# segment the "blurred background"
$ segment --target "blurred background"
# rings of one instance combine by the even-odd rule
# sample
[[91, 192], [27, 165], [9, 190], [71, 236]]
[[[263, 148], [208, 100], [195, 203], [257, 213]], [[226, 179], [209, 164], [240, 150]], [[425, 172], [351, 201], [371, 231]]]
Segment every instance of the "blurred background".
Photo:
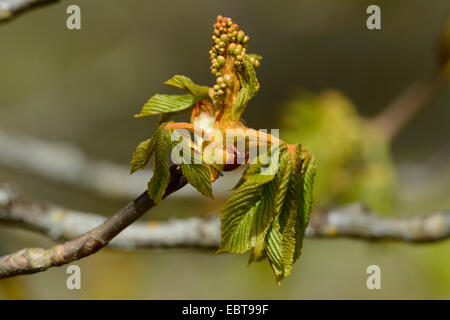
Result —
[[[256, 128], [280, 128], [280, 138], [302, 142], [318, 156], [320, 173], [321, 163], [333, 173], [321, 176], [323, 192], [316, 190], [317, 206], [323, 208], [359, 201], [386, 215], [409, 216], [450, 209], [450, 86], [444, 86], [411, 121], [390, 139], [381, 133], [377, 136], [382, 174], [388, 172], [382, 183], [375, 182], [379, 198], [372, 200], [372, 178], [368, 178], [369, 192], [345, 194], [326, 188], [336, 169], [326, 162], [336, 154], [323, 154], [321, 141], [313, 141], [319, 126], [307, 128], [308, 121], [301, 114], [314, 115], [316, 105], [346, 105], [346, 109], [356, 121], [341, 126], [354, 128], [351, 136], [366, 136], [363, 117], [369, 118], [378, 114], [414, 82], [430, 78], [440, 67], [438, 44], [450, 6], [449, 0], [434, 0], [433, 5], [421, 0], [376, 1], [353, 0], [293, 1], [151, 1], [84, 0], [59, 3], [28, 12], [0, 27], [0, 131], [9, 136], [24, 135], [50, 142], [64, 142], [76, 146], [90, 157], [126, 166], [137, 143], [151, 136], [157, 125], [157, 118], [134, 119], [145, 101], [155, 93], [178, 93], [164, 84], [174, 74], [185, 74], [199, 84], [212, 85], [215, 80], [209, 71], [212, 26], [218, 13], [230, 17], [251, 36], [249, 51], [264, 56], [258, 72], [261, 89], [243, 114], [247, 125]], [[295, 265], [291, 276], [278, 288], [267, 263], [247, 266], [247, 257], [227, 254], [217, 255], [212, 250], [158, 249], [125, 252], [107, 248], [77, 263], [82, 268], [82, 290], [67, 290], [65, 267], [51, 269], [43, 273], [0, 281], [0, 299], [391, 299], [450, 299], [450, 241], [428, 244], [377, 243], [340, 239], [314, 240], [306, 239], [303, 255]], [[0, 163], [0, 181], [14, 182], [26, 196], [77, 210], [110, 215], [133, 198], [99, 194], [88, 189], [56, 182], [26, 170]], [[226, 200], [227, 192], [238, 178], [238, 172], [229, 174], [219, 185], [220, 195], [215, 202], [203, 198], [188, 187], [182, 197], [172, 196], [143, 217], [147, 220], [161, 220], [218, 212]], [[27, 247], [50, 247], [53, 243], [41, 235], [0, 224], [0, 256]], [[66, 9], [72, 3], [81, 7], [82, 29], [71, 31], [66, 28]], [[382, 272], [382, 290], [368, 290], [366, 268], [372, 264], [380, 265]], [[381, 6], [381, 30], [368, 30], [366, 9], [371, 3]], [[372, 160], [372, 140], [367, 139], [355, 147], [361, 164], [366, 154]], [[353, 152], [342, 159], [352, 169]], [[333, 124], [340, 125], [331, 119], [325, 127], [333, 135]], [[329, 98], [331, 91], [339, 102]]]

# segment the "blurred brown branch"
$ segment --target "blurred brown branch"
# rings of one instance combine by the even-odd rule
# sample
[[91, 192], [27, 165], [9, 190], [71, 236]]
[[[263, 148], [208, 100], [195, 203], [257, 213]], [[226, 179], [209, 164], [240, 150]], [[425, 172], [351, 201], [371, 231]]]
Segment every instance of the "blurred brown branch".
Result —
[[397, 135], [403, 127], [417, 115], [421, 109], [422, 109], [438, 96], [438, 95], [445, 87], [448, 82], [444, 67], [442, 70], [425, 79], [412, 84], [403, 91], [386, 107], [376, 116], [372, 119], [373, 123], [383, 129], [388, 138], [391, 139]]
[[[105, 246], [117, 235], [124, 229], [135, 221], [155, 205], [145, 191], [142, 195], [129, 203], [100, 225], [89, 231], [73, 239], [49, 249], [35, 248], [27, 248], [0, 258], [0, 278], [9, 277], [24, 274], [30, 274], [44, 271], [51, 267], [63, 265], [90, 255], [96, 252]], [[164, 196], [165, 197], [185, 186], [187, 182], [180, 170], [177, 166], [172, 166], [170, 181]], [[8, 192], [1, 192], [0, 196], [1, 212], [16, 212], [14, 208], [16, 204], [22, 201], [20, 197], [16, 197], [8, 198]], [[30, 203], [30, 211], [36, 210], [39, 205]]]
[[[0, 223], [13, 224], [23, 228], [37, 231], [55, 240], [73, 239], [47, 250], [41, 249], [25, 249], [7, 256], [0, 258], [0, 278], [43, 271], [50, 267], [62, 265], [89, 255], [108, 244], [113, 247], [125, 249], [164, 247], [217, 248], [220, 241], [220, 223], [217, 214], [202, 218], [194, 218], [161, 222], [139, 222], [129, 225], [154, 205], [145, 193], [116, 213], [112, 218], [108, 219], [96, 214], [77, 212], [25, 199], [8, 184], [0, 185]], [[409, 242], [432, 242], [450, 238], [450, 212], [440, 212], [427, 215], [405, 218], [382, 218], [357, 204], [322, 213], [318, 212], [312, 215], [311, 223], [306, 232], [308, 238], [327, 238], [344, 237], [365, 240], [391, 240]], [[186, 182], [179, 173], [173, 176], [170, 189], [165, 193], [167, 195], [181, 188]], [[128, 226], [125, 231], [118, 234]]]
[[37, 7], [48, 4], [60, 1], [58, 0], [0, 0], [0, 23], [11, 19], [24, 12]]

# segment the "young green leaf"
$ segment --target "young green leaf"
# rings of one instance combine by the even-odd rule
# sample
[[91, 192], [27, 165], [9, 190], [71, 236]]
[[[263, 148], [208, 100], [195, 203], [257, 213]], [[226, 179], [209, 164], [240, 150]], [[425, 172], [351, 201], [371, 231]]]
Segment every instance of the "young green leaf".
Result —
[[170, 172], [169, 168], [167, 155], [169, 147], [170, 140], [170, 136], [168, 132], [165, 127], [166, 123], [163, 123], [158, 129], [155, 135], [152, 139], [155, 139], [155, 165], [152, 177], [148, 184], [148, 193], [150, 198], [157, 204], [162, 200], [170, 179]]
[[171, 148], [179, 147], [179, 150], [183, 150], [183, 154], [181, 156], [181, 169], [183, 174], [189, 183], [202, 194], [207, 197], [214, 199], [212, 192], [212, 187], [211, 183], [212, 177], [211, 169], [209, 165], [203, 162], [200, 151], [195, 148], [195, 145], [191, 138], [178, 134], [173, 136], [174, 141], [171, 141]]
[[138, 115], [135, 115], [136, 118], [139, 118], [153, 115], [178, 112], [185, 110], [194, 106], [198, 102], [198, 98], [189, 94], [185, 95], [176, 95], [156, 94], [151, 97], [143, 107], [141, 111]]
[[151, 97], [146, 103], [139, 114], [134, 116], [138, 118], [160, 114], [177, 113], [193, 107], [199, 101], [208, 99], [209, 97], [208, 93], [210, 88], [209, 87], [196, 85], [190, 78], [180, 75], [176, 75], [164, 83], [190, 92], [186, 95], [175, 95], [157, 94]]
[[133, 155], [132, 159], [130, 163], [130, 173], [132, 173], [140, 169], [145, 167], [148, 163], [154, 151], [155, 143], [155, 139], [152, 139], [152, 138], [142, 142], [137, 146], [136, 150]]
[[242, 114], [248, 102], [256, 93], [259, 89], [259, 84], [254, 67], [250, 60], [250, 57], [246, 55], [243, 62], [244, 68], [244, 74], [239, 74], [241, 84], [241, 88], [232, 107], [232, 113], [235, 118], [239, 118]]
[[201, 86], [196, 84], [188, 77], [181, 75], [175, 75], [170, 79], [165, 82], [166, 85], [168, 85], [182, 89], [187, 91], [192, 95], [197, 97], [202, 100], [208, 98], [208, 93], [210, 88], [206, 86]]
[[296, 181], [297, 161], [289, 156], [283, 158], [283, 170], [280, 174], [280, 191], [277, 200], [277, 215], [267, 235], [267, 254], [269, 262], [274, 272], [277, 282], [289, 274], [293, 261], [296, 240], [295, 235], [295, 225], [297, 217], [296, 196], [298, 192], [295, 185]]
[[288, 152], [289, 158], [287, 165], [289, 173], [282, 179], [287, 186], [282, 203], [278, 202], [281, 210], [279, 215], [271, 226], [267, 236], [267, 256], [278, 282], [291, 273], [292, 265], [301, 253], [302, 244], [305, 232], [309, 219], [312, 201], [312, 182], [315, 170], [315, 161], [311, 156], [300, 144], [293, 148], [289, 148]]
[[275, 189], [271, 181], [265, 185], [249, 182], [241, 185], [233, 194], [226, 204], [221, 213], [221, 223], [222, 235], [221, 244], [218, 252], [222, 252], [243, 253], [253, 247], [264, 238], [271, 221], [273, 210], [273, 200], [275, 196]]
[[193, 163], [189, 164], [181, 164], [182, 173], [186, 178], [189, 184], [190, 184], [203, 195], [209, 198], [214, 199], [212, 192], [211, 175], [209, 165], [205, 164], [198, 164]]
[[313, 185], [316, 169], [316, 161], [306, 149], [302, 145], [300, 156], [303, 163], [302, 166], [301, 176], [300, 180], [301, 180], [300, 192], [299, 197], [300, 195], [298, 210], [298, 217], [296, 227], [296, 250], [294, 256], [294, 262], [298, 259], [301, 254], [302, 246], [306, 228], [308, 226], [310, 214], [312, 206], [313, 199], [312, 195]]
[[[286, 148], [286, 144], [282, 144], [269, 152], [262, 154], [251, 163], [246, 169], [243, 174], [241, 178], [233, 189], [234, 190], [247, 181], [251, 181], [258, 184], [263, 184], [268, 182], [275, 178], [277, 170], [280, 154]], [[265, 157], [264, 158], [268, 157], [269, 161], [268, 163], [264, 163], [261, 158]]]
[[222, 224], [222, 240], [220, 252], [225, 251], [241, 253], [253, 248], [248, 262], [259, 261], [267, 258], [274, 272], [277, 282], [289, 275], [293, 264], [300, 254], [305, 230], [308, 223], [312, 200], [312, 185], [315, 169], [315, 161], [308, 152], [301, 145], [287, 146], [283, 143], [279, 149], [279, 153], [273, 153], [272, 158], [277, 154], [279, 162], [275, 175], [268, 178], [261, 174], [262, 167], [260, 162], [248, 167], [222, 212], [221, 220]]
[[[222, 240], [219, 252], [225, 252], [242, 253], [254, 247], [263, 240], [269, 227], [271, 222], [277, 213], [276, 208], [276, 200], [279, 189], [279, 180], [275, 179], [275, 175], [264, 175], [261, 170], [263, 166], [261, 162], [249, 166], [237, 186], [235, 191], [224, 207], [221, 214]], [[271, 156], [271, 160], [270, 164], [278, 160], [279, 153], [275, 150]]]

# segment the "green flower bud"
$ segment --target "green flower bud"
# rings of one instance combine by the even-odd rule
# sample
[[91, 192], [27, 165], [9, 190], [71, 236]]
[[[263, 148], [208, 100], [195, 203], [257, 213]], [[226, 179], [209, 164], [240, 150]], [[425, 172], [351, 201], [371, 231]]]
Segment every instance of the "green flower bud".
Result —
[[220, 77], [219, 76], [216, 80], [218, 84], [222, 84], [224, 82], [224, 78]]
[[249, 42], [250, 38], [248, 35], [245, 35], [242, 41], [243, 44], [247, 44]]
[[224, 76], [224, 83], [226, 83], [228, 87], [232, 85], [232, 79], [231, 75], [228, 74]]
[[243, 40], [245, 36], [245, 32], [242, 30], [240, 30], [237, 34], [237, 40], [238, 42], [242, 42], [242, 40]]
[[234, 49], [234, 53], [237, 57], [237, 55], [241, 54], [243, 46], [242, 48], [242, 45], [238, 44], [237, 43], [235, 50]]
[[257, 59], [256, 58], [253, 64], [255, 68], [259, 68], [260, 66], [260, 61]]
[[228, 41], [228, 37], [227, 34], [222, 34], [220, 37], [220, 38], [223, 42], [227, 42]]
[[225, 89], [227, 88], [227, 84], [225, 83], [221, 83], [220, 86], [220, 88]]
[[225, 57], [220, 55], [218, 56], [217, 57], [217, 61], [221, 67], [222, 66], [225, 64]]
[[234, 54], [234, 51], [236, 47], [236, 44], [235, 43], [231, 43], [228, 47], [228, 52], [231, 52], [229, 53]]

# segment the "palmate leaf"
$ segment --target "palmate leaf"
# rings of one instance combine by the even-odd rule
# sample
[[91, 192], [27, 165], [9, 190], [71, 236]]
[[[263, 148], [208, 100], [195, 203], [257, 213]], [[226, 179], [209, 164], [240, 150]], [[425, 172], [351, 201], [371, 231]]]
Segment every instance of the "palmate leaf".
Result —
[[308, 223], [312, 200], [312, 185], [315, 169], [315, 161], [308, 152], [300, 145], [290, 146], [280, 145], [278, 172], [270, 179], [259, 178], [261, 165], [257, 164], [249, 167], [238, 184], [235, 191], [223, 209], [221, 217], [222, 227], [222, 240], [219, 252], [225, 252], [242, 253], [252, 248], [249, 262], [263, 260], [267, 258], [274, 272], [277, 283], [289, 274], [293, 264], [300, 254], [305, 230]]
[[[197, 85], [188, 77], [180, 75], [176, 75], [164, 83], [187, 91], [190, 93], [189, 94], [183, 95], [178, 95], [156, 94], [149, 99], [144, 105], [140, 113], [134, 116], [137, 118], [160, 114], [164, 115], [182, 112], [194, 106], [199, 101], [208, 99], [208, 95], [209, 87]], [[161, 122], [168, 119], [164, 116], [164, 120], [159, 122]]]
[[[186, 149], [192, 152], [187, 155], [183, 155], [183, 161], [180, 165], [182, 173], [190, 184], [202, 194], [213, 199], [211, 182], [214, 171], [211, 170], [210, 166], [204, 163], [194, 163], [194, 153], [190, 146], [185, 139], [180, 140], [175, 138], [172, 142], [173, 136], [172, 137], [173, 130], [165, 128], [168, 123], [162, 123], [159, 127], [153, 137], [139, 144], [134, 154], [130, 164], [131, 173], [146, 166], [154, 153], [155, 157], [155, 166], [153, 171], [153, 175], [148, 184], [148, 192], [149, 196], [155, 203], [159, 203], [164, 195], [170, 179], [170, 173], [168, 159], [168, 152], [172, 149], [179, 143], [187, 144]], [[174, 137], [180, 137], [180, 135], [174, 135]]]

